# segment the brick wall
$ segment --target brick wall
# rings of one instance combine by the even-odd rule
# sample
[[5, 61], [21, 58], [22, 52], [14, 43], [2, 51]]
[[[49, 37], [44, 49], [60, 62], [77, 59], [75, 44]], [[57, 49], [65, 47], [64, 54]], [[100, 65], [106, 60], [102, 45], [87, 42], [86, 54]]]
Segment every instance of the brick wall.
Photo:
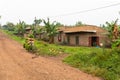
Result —
[[58, 41], [58, 34], [54, 39], [55, 43], [62, 44], [63, 42], [67, 42], [65, 43], [69, 42], [67, 40], [68, 35], [70, 39], [70, 43], [67, 45], [76, 45], [76, 41], [76, 36], [79, 36], [79, 44], [77, 44], [77, 45], [82, 46], [89, 46], [89, 37], [95, 37], [93, 36], [98, 37], [99, 37], [99, 43], [104, 43], [105, 45], [109, 45], [110, 43], [110, 41], [108, 37], [106, 37], [108, 36], [100, 33], [87, 33], [83, 32], [85, 33], [72, 33], [66, 34], [62, 33], [61, 36], [61, 41], [62, 42]]

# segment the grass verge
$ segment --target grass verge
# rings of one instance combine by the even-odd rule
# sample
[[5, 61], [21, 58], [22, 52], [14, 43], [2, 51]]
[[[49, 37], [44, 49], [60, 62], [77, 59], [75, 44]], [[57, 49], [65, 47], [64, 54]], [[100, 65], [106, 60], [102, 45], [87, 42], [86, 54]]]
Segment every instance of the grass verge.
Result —
[[15, 40], [22, 44], [24, 44], [25, 40], [24, 38], [14, 35], [13, 32], [6, 30], [1, 30], [4, 34], [8, 35], [11, 39]]

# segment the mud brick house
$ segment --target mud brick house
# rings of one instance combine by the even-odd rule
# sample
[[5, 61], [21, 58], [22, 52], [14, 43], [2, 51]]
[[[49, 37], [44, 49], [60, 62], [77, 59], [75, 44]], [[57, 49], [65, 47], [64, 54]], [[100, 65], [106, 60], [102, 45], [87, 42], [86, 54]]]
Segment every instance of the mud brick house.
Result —
[[107, 35], [108, 35], [108, 32], [105, 30], [103, 28], [91, 25], [87, 25], [83, 26], [71, 27], [61, 27], [59, 28], [59, 32], [56, 37], [55, 36], [54, 42], [60, 44], [64, 44], [78, 46], [100, 46], [101, 43], [105, 45], [105, 46], [109, 46], [110, 44], [110, 40]]
[[32, 33], [32, 31], [31, 27], [26, 27], [25, 30], [26, 33], [24, 35], [25, 38], [29, 36], [28, 35]]

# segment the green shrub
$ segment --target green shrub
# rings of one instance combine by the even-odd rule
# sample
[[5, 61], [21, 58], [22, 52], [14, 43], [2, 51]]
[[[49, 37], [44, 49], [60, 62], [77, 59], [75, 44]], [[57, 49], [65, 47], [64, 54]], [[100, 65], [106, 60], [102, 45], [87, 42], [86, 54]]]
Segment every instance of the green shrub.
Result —
[[33, 34], [29, 34], [28, 37], [30, 38], [34, 38], [34, 35]]
[[116, 40], [112, 43], [112, 48], [119, 47], [120, 45], [120, 38]]
[[71, 65], [72, 66], [73, 66], [85, 71], [85, 72], [90, 73], [94, 75], [99, 76], [103, 78], [105, 79], [103, 80], [120, 80], [120, 54], [119, 56], [120, 49], [116, 49], [109, 51], [105, 51], [104, 55], [102, 51], [97, 52], [99, 51], [95, 52], [87, 53], [81, 53], [83, 52], [79, 53], [73, 54], [64, 59], [63, 61]]
[[23, 45], [24, 48], [28, 51], [34, 53], [37, 51], [37, 48], [36, 48], [34, 43], [30, 43], [28, 39], [26, 39], [24, 44]]

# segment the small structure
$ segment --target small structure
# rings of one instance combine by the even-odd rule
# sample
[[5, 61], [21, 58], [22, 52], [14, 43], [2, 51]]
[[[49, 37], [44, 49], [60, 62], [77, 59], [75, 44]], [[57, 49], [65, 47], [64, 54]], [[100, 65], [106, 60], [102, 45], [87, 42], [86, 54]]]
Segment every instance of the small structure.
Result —
[[25, 38], [28, 37], [29, 34], [32, 34], [32, 30], [31, 27], [26, 27], [25, 30], [24, 38], [25, 36]]
[[100, 43], [104, 43], [105, 47], [106, 46], [110, 45], [110, 40], [108, 36], [107, 37], [108, 32], [105, 30], [103, 28], [91, 25], [83, 25], [85, 26], [70, 27], [60, 27], [59, 30], [59, 34], [57, 34], [57, 35], [54, 40], [55, 40], [55, 43], [62, 44], [72, 45], [77, 46], [100, 46]]

